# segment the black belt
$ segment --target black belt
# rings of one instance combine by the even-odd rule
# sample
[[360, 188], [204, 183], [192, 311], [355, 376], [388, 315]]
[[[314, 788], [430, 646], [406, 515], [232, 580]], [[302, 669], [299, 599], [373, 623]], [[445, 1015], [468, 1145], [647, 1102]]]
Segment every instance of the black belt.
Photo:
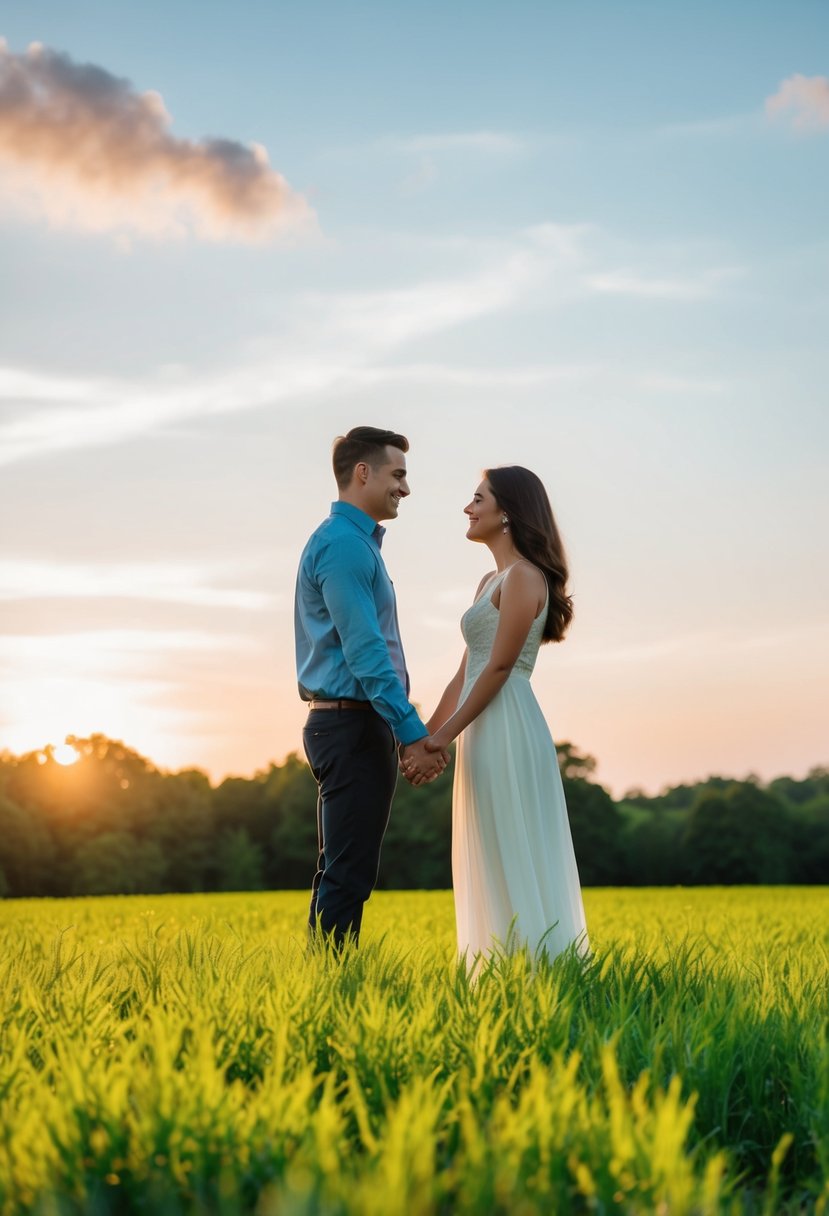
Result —
[[344, 698], [339, 699], [312, 699], [309, 703], [309, 710], [370, 710], [372, 707], [371, 702]]

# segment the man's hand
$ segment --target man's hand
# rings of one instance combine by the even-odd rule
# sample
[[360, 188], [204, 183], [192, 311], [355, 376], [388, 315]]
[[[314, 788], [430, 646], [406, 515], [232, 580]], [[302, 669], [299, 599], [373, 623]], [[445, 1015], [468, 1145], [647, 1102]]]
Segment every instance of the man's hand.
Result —
[[400, 768], [409, 783], [416, 786], [430, 782], [442, 773], [449, 762], [449, 753], [444, 749], [431, 750], [427, 748], [427, 739], [423, 738], [411, 744], [401, 746], [399, 750]]

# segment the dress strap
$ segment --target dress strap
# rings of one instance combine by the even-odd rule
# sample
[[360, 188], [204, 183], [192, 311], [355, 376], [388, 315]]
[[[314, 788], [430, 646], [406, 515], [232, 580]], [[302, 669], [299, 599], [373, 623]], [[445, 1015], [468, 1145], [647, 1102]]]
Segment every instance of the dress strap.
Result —
[[510, 567], [508, 567], [504, 570], [499, 572], [497, 571], [486, 580], [475, 599], [474, 603], [480, 602], [487, 594], [491, 594], [491, 592], [497, 584], [500, 579], [506, 574]]
[[[504, 578], [513, 567], [521, 562], [532, 565], [534, 569], [539, 569], [534, 564], [525, 558], [519, 558], [501, 571], [496, 571], [484, 584], [474, 602], [476, 603], [483, 599], [486, 594], [490, 595], [500, 580]], [[549, 596], [549, 587], [548, 589], [548, 598]]]

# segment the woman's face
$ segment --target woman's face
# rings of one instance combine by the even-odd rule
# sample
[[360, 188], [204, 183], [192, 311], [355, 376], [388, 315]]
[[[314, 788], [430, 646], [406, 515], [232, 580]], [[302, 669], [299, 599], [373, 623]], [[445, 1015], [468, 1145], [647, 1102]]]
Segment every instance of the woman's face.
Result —
[[503, 529], [502, 516], [503, 512], [497, 503], [489, 483], [484, 479], [474, 492], [471, 502], [463, 509], [469, 521], [466, 535], [468, 539], [485, 543]]

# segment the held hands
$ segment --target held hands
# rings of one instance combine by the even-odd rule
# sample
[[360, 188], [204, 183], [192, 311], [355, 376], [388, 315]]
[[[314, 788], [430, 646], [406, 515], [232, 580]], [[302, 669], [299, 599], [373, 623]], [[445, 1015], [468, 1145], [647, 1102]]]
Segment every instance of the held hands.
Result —
[[429, 736], [407, 745], [401, 745], [399, 749], [399, 765], [401, 771], [410, 784], [416, 787], [431, 782], [444, 771], [450, 759], [446, 746], [439, 741], [436, 736]]

